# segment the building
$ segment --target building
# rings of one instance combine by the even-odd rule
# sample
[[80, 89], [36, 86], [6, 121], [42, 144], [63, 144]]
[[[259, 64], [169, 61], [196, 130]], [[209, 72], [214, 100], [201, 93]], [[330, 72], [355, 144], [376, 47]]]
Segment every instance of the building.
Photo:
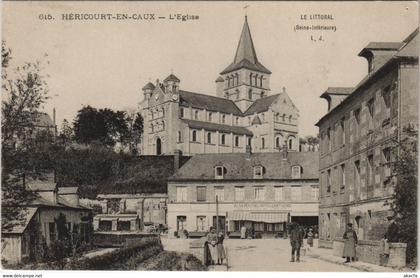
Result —
[[152, 156], [139, 156], [135, 161], [129, 162], [125, 162], [117, 178], [110, 183], [102, 186], [101, 191], [96, 198], [102, 203], [102, 213], [95, 215], [94, 220], [94, 229], [101, 231], [136, 231], [143, 230], [143, 224], [166, 225], [167, 203], [167, 178], [173, 175], [178, 168], [188, 161], [189, 157], [183, 156], [181, 152], [177, 151], [174, 155]]
[[143, 87], [144, 99], [140, 106], [140, 110], [144, 119], [145, 128], [142, 143], [142, 154], [149, 155], [171, 154], [178, 149], [187, 155], [203, 153], [225, 153], [244, 152], [248, 144], [257, 152], [274, 152], [286, 143], [289, 150], [297, 151], [299, 149], [298, 130], [299, 112], [284, 89], [279, 93], [272, 93], [270, 87], [270, 79], [271, 73], [257, 58], [248, 23], [246, 16], [234, 60], [227, 68], [222, 71], [216, 81], [216, 96], [212, 96], [193, 92], [185, 91], [180, 89], [180, 79], [173, 74], [164, 79], [162, 84], [158, 79], [156, 84], [148, 83]]
[[[218, 210], [219, 222], [219, 228], [231, 234], [239, 231], [241, 225], [246, 225], [248, 229], [260, 233], [264, 236], [272, 236], [283, 233], [287, 222], [294, 221], [307, 226], [318, 224], [318, 152], [289, 152], [251, 153], [249, 147], [246, 153], [208, 154], [196, 154], [168, 180], [168, 226], [170, 235], [180, 235], [184, 229], [190, 233], [208, 231], [210, 226], [216, 226], [216, 210]], [[219, 200], [216, 208], [216, 195]]]
[[89, 234], [91, 222], [90, 209], [79, 204], [79, 197], [77, 187], [63, 187], [57, 188], [56, 184], [51, 182], [32, 181], [28, 183], [28, 188], [38, 195], [29, 205], [23, 205], [19, 208], [26, 211], [23, 221], [17, 221], [10, 229], [2, 230], [2, 259], [10, 264], [16, 264], [26, 260], [33, 260], [36, 255], [34, 246], [42, 239], [48, 247], [55, 241], [59, 239], [57, 220], [60, 216], [64, 216], [69, 232], [80, 234], [82, 241], [90, 242]]
[[418, 29], [401, 42], [378, 42], [370, 43], [358, 54], [368, 60], [368, 74], [355, 88], [329, 88], [320, 96], [328, 101], [328, 113], [320, 119], [317, 124], [321, 138], [320, 145], [320, 246], [331, 246], [334, 239], [342, 237], [347, 222], [352, 222], [360, 240], [379, 240], [385, 233], [388, 223], [388, 216], [393, 215], [386, 203], [393, 192], [389, 163], [395, 155], [391, 148], [393, 140], [399, 140], [403, 134], [403, 128], [410, 124], [418, 127]]

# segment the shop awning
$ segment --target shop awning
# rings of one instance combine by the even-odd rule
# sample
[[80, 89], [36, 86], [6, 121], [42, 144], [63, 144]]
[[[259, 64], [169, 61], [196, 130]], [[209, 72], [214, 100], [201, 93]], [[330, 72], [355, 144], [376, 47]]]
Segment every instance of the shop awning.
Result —
[[233, 212], [228, 212], [228, 215], [227, 220], [235, 220], [260, 222], [269, 223], [278, 223], [287, 222], [288, 218], [288, 213], [286, 212], [258, 212], [238, 211], [231, 211]]

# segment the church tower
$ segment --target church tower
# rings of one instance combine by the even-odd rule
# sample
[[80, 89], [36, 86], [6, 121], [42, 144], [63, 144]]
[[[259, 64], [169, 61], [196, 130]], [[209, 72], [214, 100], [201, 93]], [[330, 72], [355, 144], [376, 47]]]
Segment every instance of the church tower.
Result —
[[258, 61], [246, 15], [245, 15], [245, 21], [243, 26], [241, 35], [233, 62], [225, 69], [221, 72], [219, 77], [216, 81], [216, 88], [217, 96], [227, 98], [233, 100], [242, 112], [246, 111], [255, 100], [268, 96], [270, 90], [269, 81], [271, 72]]

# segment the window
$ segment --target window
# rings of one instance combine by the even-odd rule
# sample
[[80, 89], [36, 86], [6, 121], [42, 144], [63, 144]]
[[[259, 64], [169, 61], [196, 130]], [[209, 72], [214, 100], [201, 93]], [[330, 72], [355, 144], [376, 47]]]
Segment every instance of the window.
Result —
[[197, 119], [198, 121], [199, 113], [198, 111], [194, 111], [194, 118], [196, 121]]
[[292, 200], [295, 201], [301, 201], [302, 199], [302, 191], [300, 186], [292, 186], [291, 189]]
[[[385, 107], [386, 108], [388, 113], [389, 113], [389, 111], [391, 104], [391, 95], [390, 86], [388, 86], [383, 90], [382, 95], [384, 101]], [[389, 117], [389, 114], [388, 115]]]
[[368, 110], [371, 117], [375, 116], [374, 115], [374, 98], [370, 99], [367, 103]]
[[221, 120], [222, 123], [224, 124], [226, 120], [226, 115], [222, 115]]
[[252, 100], [252, 90], [249, 90], [248, 93], [248, 99], [251, 100]]
[[312, 186], [311, 189], [311, 199], [314, 201], [318, 201], [319, 199], [319, 188], [315, 186]]
[[258, 201], [263, 201], [265, 198], [265, 192], [264, 187], [258, 186], [260, 187], [254, 187], [254, 199]]
[[343, 117], [340, 122], [341, 134], [341, 144], [344, 145], [345, 145], [345, 140], [346, 142], [345, 136], [346, 138], [345, 133], [345, 118]]
[[372, 186], [373, 184], [373, 155], [369, 155], [367, 158], [367, 174], [366, 172], [367, 178], [367, 184], [368, 186]]
[[178, 131], [178, 142], [182, 142], [182, 132], [180, 131]]
[[360, 161], [358, 160], [354, 162], [354, 177], [355, 183], [354, 181], [355, 187], [355, 191], [359, 191], [360, 185]]
[[327, 131], [327, 139], [328, 147], [328, 151], [331, 151], [332, 147], [332, 145], [331, 141], [332, 133], [331, 128], [328, 128]]
[[280, 144], [280, 137], [276, 137], [275, 143], [276, 141], [275, 145], [276, 143], [276, 148], [280, 148], [281, 147]]
[[212, 119], [212, 114], [213, 113], [209, 112], [208, 117], [208, 121], [210, 121], [211, 123]]
[[244, 187], [235, 187], [235, 201], [243, 201], [244, 199]]
[[282, 121], [285, 122], [286, 114], [283, 114], [282, 117]]
[[252, 138], [250, 137], [248, 137], [248, 146], [251, 146]]
[[261, 138], [261, 148], [264, 149], [265, 149], [265, 138]]
[[282, 201], [283, 199], [283, 187], [279, 186], [275, 187], [274, 186], [275, 200], [276, 201]]
[[184, 118], [184, 108], [180, 108], [180, 117], [183, 118]]
[[217, 197], [219, 202], [223, 202], [224, 200], [224, 187], [215, 187], [215, 199], [217, 195]]
[[301, 166], [292, 166], [292, 177], [293, 179], [297, 179], [301, 178], [302, 168]]
[[226, 138], [225, 134], [222, 134], [221, 137], [221, 145], [225, 145], [226, 143], [226, 142], [225, 139], [226, 141], [225, 136]]
[[197, 201], [206, 201], [206, 187], [204, 186], [198, 186], [197, 189]]
[[357, 109], [353, 111], [355, 112], [353, 112], [355, 120], [357, 125], [359, 125], [360, 121], [360, 108]]
[[293, 122], [292, 121], [292, 115], [290, 115], [289, 118], [289, 123]]
[[236, 135], [234, 141], [235, 139], [235, 147], [239, 147], [239, 137], [237, 136]]
[[239, 125], [239, 117], [236, 117], [235, 122], [236, 125]]
[[207, 143], [210, 144], [212, 143], [212, 137], [210, 132], [208, 132], [207, 135]]
[[49, 222], [49, 232], [50, 242], [55, 241], [57, 239], [57, 235], [55, 222], [51, 222], [50, 224]]
[[293, 149], [293, 141], [294, 137], [290, 137], [288, 140], [288, 149], [291, 150]]
[[187, 187], [183, 186], [180, 186], [176, 187], [176, 201], [179, 202], [186, 202], [187, 200]]
[[192, 141], [195, 142], [197, 141], [197, 132], [198, 131], [194, 130], [192, 132]]
[[263, 166], [254, 166], [254, 178], [262, 178], [263, 176], [264, 169]]
[[345, 189], [346, 181], [345, 165], [346, 164], [341, 164], [340, 168], [341, 170], [341, 185], [340, 189], [343, 190]]
[[331, 177], [331, 170], [329, 170], [331, 169], [327, 170], [327, 193], [330, 193], [331, 191], [331, 182], [332, 184]]
[[225, 169], [223, 166], [216, 166], [215, 169], [215, 176], [216, 180], [218, 177], [219, 179], [224, 177]]
[[263, 76], [260, 76], [260, 87], [264, 86], [263, 85]]
[[206, 216], [197, 216], [197, 231], [201, 231], [202, 232], [207, 231], [206, 218]]

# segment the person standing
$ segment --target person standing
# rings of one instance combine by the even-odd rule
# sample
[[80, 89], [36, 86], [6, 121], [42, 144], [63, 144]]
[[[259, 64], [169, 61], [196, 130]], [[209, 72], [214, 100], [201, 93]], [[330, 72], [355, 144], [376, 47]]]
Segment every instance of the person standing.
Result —
[[296, 258], [296, 262], [300, 262], [300, 249], [303, 243], [303, 239], [304, 235], [303, 229], [296, 223], [291, 223], [290, 237], [290, 241], [292, 249], [291, 254], [291, 258], [290, 262], [295, 262], [295, 258]]
[[241, 228], [240, 232], [241, 234], [241, 239], [246, 239], [246, 232], [247, 230], [245, 226], [243, 225]]
[[351, 258], [352, 261], [354, 261], [356, 256], [356, 245], [358, 241], [356, 232], [354, 231], [352, 227], [352, 223], [347, 223], [347, 228], [342, 238], [346, 241], [344, 242], [343, 257], [347, 259], [346, 260], [345, 263], [349, 263]]
[[218, 261], [217, 243], [218, 239], [215, 228], [214, 227], [210, 227], [210, 230], [208, 234], [207, 235], [207, 241], [208, 247], [210, 251], [211, 260], [211, 264], [214, 265], [214, 263], [217, 259]]
[[224, 247], [223, 243], [224, 239], [224, 235], [223, 232], [220, 232], [218, 236], [217, 246], [217, 250], [218, 260], [217, 259], [218, 264], [223, 264], [223, 261], [226, 256]]
[[387, 234], [384, 234], [383, 238], [381, 240], [381, 246], [380, 261], [380, 265], [383, 266], [387, 266], [389, 259], [390, 254], [388, 238], [387, 239]]
[[313, 247], [313, 238], [314, 236], [312, 228], [309, 228], [309, 230], [307, 234], [307, 244], [311, 247]]

